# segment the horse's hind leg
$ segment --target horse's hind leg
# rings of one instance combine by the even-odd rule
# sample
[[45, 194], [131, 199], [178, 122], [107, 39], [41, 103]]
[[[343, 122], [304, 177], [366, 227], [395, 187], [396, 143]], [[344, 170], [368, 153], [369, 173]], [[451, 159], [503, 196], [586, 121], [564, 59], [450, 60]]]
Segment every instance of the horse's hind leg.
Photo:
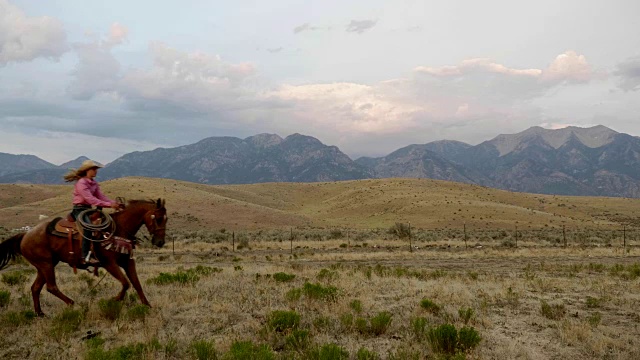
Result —
[[143, 292], [137, 273], [135, 265], [135, 260], [130, 258], [125, 269], [125, 271], [127, 276], [131, 282], [139, 297], [141, 302], [145, 305], [152, 307]]
[[119, 266], [114, 262], [107, 262], [104, 266], [105, 270], [111, 274], [114, 277], [122, 284], [122, 288], [118, 295], [115, 298], [118, 302], [123, 300], [127, 290], [130, 286], [129, 282], [126, 277], [122, 272]]
[[40, 293], [45, 283], [45, 277], [42, 271], [38, 268], [37, 276], [31, 287], [32, 296], [33, 300], [35, 313], [39, 316], [45, 316], [41, 309], [40, 300]]
[[56, 282], [54, 269], [54, 265], [49, 263], [41, 267], [38, 267], [39, 271], [43, 272], [46, 282], [46, 287], [47, 291], [57, 297], [63, 301], [68, 305], [73, 305], [74, 301], [62, 293], [58, 288]]

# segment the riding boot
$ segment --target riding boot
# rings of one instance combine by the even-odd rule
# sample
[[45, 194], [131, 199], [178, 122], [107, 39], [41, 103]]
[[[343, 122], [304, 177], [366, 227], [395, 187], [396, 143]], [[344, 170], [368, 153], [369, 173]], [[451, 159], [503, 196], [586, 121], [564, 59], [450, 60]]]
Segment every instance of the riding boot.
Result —
[[[99, 262], [93, 258], [87, 259], [89, 260], [86, 259], [89, 253], [90, 248], [91, 244], [89, 240], [85, 238], [83, 238], [82, 245], [82, 263], [85, 263], [89, 265], [95, 265], [99, 264]], [[88, 234], [85, 233], [85, 236], [87, 236], [91, 233], [89, 231]]]

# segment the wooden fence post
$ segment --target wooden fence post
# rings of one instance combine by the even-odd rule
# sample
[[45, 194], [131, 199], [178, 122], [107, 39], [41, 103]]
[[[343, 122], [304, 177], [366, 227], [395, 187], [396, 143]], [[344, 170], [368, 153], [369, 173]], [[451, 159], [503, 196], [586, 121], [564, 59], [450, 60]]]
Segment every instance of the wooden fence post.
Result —
[[411, 225], [409, 221], [408, 225], [409, 231], [409, 238], [410, 252], [413, 252], [412, 246], [412, 242]]
[[469, 248], [468, 247], [467, 242], [467, 235], [466, 226], [466, 222], [464, 222], [463, 225], [464, 239], [465, 245], [465, 249]]

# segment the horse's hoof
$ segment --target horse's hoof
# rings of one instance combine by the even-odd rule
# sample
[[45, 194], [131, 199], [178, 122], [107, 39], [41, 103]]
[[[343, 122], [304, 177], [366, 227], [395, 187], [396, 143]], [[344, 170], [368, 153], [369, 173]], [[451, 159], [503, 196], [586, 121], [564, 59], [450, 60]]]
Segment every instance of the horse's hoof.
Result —
[[42, 312], [38, 312], [37, 311], [36, 316], [42, 318], [46, 317], [46, 315]]

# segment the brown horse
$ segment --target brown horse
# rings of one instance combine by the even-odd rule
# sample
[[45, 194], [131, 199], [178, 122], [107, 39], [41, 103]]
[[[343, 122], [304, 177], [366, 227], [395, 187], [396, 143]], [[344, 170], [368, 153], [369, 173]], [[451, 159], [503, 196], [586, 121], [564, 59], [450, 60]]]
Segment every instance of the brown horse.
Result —
[[[45, 283], [48, 291], [69, 305], [75, 304], [73, 300], [64, 295], [57, 287], [54, 269], [59, 262], [64, 262], [71, 265], [77, 263], [77, 257], [69, 252], [69, 243], [67, 238], [49, 234], [47, 230], [49, 223], [44, 222], [25, 233], [18, 234], [0, 244], [0, 270], [7, 266], [10, 260], [21, 254], [26, 259], [37, 269], [37, 276], [31, 288], [35, 312], [40, 316], [44, 316], [40, 304], [40, 293]], [[124, 210], [111, 214], [115, 225], [114, 237], [119, 237], [136, 241], [135, 235], [144, 223], [152, 237], [152, 244], [159, 247], [164, 246], [165, 232], [167, 218], [164, 200], [158, 199], [157, 201], [135, 200], [129, 202]], [[134, 258], [128, 254], [107, 250], [96, 243], [94, 247], [95, 254], [99, 261], [101, 266], [122, 284], [122, 289], [114, 299], [122, 301], [130, 285], [129, 279], [143, 304], [150, 306], [143, 292], [137, 273]], [[122, 272], [121, 268], [125, 270], [126, 276]]]

